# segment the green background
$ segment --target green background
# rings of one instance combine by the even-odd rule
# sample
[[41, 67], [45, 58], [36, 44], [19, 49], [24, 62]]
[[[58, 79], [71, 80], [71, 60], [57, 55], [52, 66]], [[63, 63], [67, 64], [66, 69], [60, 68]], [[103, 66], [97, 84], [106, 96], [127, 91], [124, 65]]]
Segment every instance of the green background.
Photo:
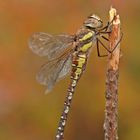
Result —
[[[140, 0], [134, 0], [133, 1], [127, 0], [106, 1], [86, 0], [37, 0], [0, 0], [0, 140], [53, 140], [55, 135], [58, 122], [63, 107], [63, 103], [70, 80], [69, 76], [57, 84], [52, 92], [48, 95], [44, 95], [45, 88], [37, 83], [35, 79], [35, 75], [39, 68], [46, 60], [46, 58], [41, 58], [33, 54], [28, 48], [27, 41], [33, 32], [37, 32], [42, 31], [56, 34], [61, 33], [65, 33], [74, 34], [82, 24], [84, 20], [91, 12], [99, 15], [103, 20], [105, 24], [108, 20], [108, 12], [111, 5], [115, 7], [120, 15], [124, 36], [121, 45], [123, 56], [120, 63], [119, 90], [119, 134], [120, 140], [140, 140], [140, 55], [140, 5]], [[107, 58], [97, 58], [96, 48], [94, 48], [90, 56], [86, 70], [79, 82], [76, 90], [65, 134], [65, 140], [103, 140], [103, 128], [105, 101], [105, 79], [107, 64]]]

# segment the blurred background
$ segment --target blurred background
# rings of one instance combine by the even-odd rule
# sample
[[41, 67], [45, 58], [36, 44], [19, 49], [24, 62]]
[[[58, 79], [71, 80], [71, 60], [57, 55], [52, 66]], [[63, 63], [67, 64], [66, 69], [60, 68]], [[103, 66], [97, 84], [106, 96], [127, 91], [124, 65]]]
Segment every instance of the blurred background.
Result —
[[[63, 106], [63, 102], [65, 98], [68, 85], [70, 80], [69, 76], [57, 84], [52, 92], [48, 95], [44, 95], [45, 87], [37, 83], [35, 76], [40, 67], [46, 60], [46, 58], [41, 58], [33, 54], [28, 47], [27, 42], [32, 33], [41, 31], [55, 34], [64, 33], [74, 34], [81, 25], [82, 25], [83, 21], [89, 14], [94, 13], [98, 15], [103, 19], [104, 23], [107, 23], [108, 19], [108, 12], [111, 5], [113, 5], [118, 11], [121, 17], [122, 29], [124, 36], [121, 45], [123, 56], [120, 63], [119, 92], [119, 136], [121, 140], [140, 140], [140, 55], [140, 14], [140, 1], [138, 0], [133, 1], [127, 0], [106, 1], [86, 0], [72, 0], [68, 1], [62, 0], [11, 0], [0, 0], [0, 80], [0, 140], [53, 140], [55, 136], [58, 123]], [[107, 58], [98, 58], [95, 47], [90, 56], [86, 71], [79, 82], [75, 94], [65, 134], [65, 140], [103, 140], [103, 129], [105, 102], [105, 79], [107, 63]]]

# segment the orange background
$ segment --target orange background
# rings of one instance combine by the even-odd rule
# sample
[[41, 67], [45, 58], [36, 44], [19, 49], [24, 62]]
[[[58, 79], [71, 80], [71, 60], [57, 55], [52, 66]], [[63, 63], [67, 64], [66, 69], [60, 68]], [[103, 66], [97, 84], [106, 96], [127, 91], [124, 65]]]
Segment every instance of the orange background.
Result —
[[[83, 21], [90, 13], [94, 13], [100, 16], [106, 24], [108, 17], [108, 12], [111, 4], [117, 9], [121, 17], [122, 25], [122, 30], [124, 34], [123, 40], [121, 44], [123, 54], [120, 65], [119, 90], [119, 136], [121, 140], [140, 140], [140, 85], [140, 38], [140, 16], [138, 11], [140, 11], [140, 0], [131, 1], [127, 0], [106, 1], [84, 0], [69, 0], [71, 1], [61, 0], [57, 1], [53, 0], [0, 0], [0, 79], [0, 140], [53, 140], [55, 135], [58, 122], [63, 106], [63, 102], [65, 98], [66, 92], [69, 82], [69, 77], [58, 83], [52, 92], [48, 95], [44, 95], [45, 88], [37, 83], [35, 79], [35, 75], [39, 68], [46, 60], [35, 55], [28, 48], [27, 42], [32, 33], [41, 31], [58, 34], [59, 33], [67, 33], [74, 34], [81, 25]], [[74, 98], [65, 134], [65, 140], [103, 140], [103, 125], [104, 117], [105, 99], [104, 95], [105, 89], [105, 81], [107, 58], [98, 58], [95, 47], [92, 52], [85, 72], [78, 84]]]

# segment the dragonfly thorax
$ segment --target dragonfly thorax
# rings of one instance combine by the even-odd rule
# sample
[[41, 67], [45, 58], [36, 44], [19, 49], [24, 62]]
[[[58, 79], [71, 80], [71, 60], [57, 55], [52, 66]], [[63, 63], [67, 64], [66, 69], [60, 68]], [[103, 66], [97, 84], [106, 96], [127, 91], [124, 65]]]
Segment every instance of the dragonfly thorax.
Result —
[[96, 15], [93, 14], [89, 16], [84, 22], [84, 26], [94, 30], [94, 29], [101, 28], [103, 25], [103, 23], [101, 19]]

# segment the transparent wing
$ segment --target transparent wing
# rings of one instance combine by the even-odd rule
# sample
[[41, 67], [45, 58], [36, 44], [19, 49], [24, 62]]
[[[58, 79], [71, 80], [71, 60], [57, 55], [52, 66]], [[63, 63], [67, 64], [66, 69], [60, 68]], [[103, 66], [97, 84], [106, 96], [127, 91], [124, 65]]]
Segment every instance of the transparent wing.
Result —
[[72, 59], [71, 55], [68, 56], [58, 60], [52, 61], [50, 61], [50, 62], [43, 65], [40, 70], [36, 77], [38, 82], [41, 84], [46, 85], [47, 85], [47, 92], [48, 92], [54, 87], [55, 83], [59, 81], [61, 79], [65, 77], [70, 71], [71, 67]]
[[47, 56], [49, 60], [50, 60], [57, 57], [59, 55], [67, 48], [72, 45], [72, 44], [74, 40], [74, 36], [72, 35], [63, 34], [57, 35], [52, 35], [47, 33], [39, 32], [38, 33], [34, 33], [29, 40], [28, 45], [29, 43], [29, 48], [36, 54], [40, 56]]

